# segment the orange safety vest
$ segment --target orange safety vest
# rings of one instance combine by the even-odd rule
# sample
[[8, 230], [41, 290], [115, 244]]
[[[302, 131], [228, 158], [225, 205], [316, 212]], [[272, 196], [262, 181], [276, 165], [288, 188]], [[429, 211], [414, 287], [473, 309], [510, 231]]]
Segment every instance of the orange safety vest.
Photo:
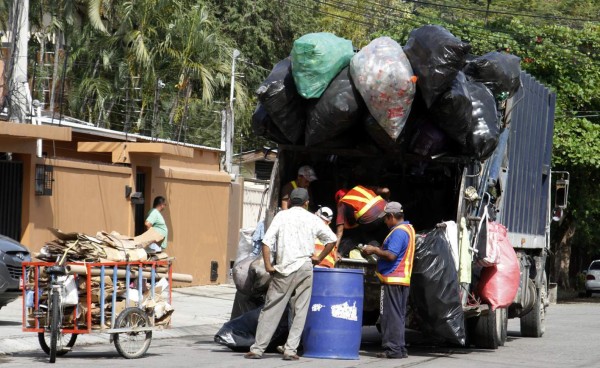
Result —
[[351, 189], [345, 196], [340, 199], [340, 202], [350, 205], [354, 209], [355, 213], [355, 217], [357, 220], [363, 215], [378, 202], [383, 200], [383, 198], [372, 191], [364, 187], [359, 185]]
[[[334, 268], [336, 261], [334, 256], [337, 249], [337, 247], [334, 247], [330, 253], [319, 263], [319, 266], [330, 268]], [[314, 255], [318, 257], [325, 248], [325, 245], [317, 239], [315, 243], [315, 250]]]
[[380, 281], [384, 284], [400, 285], [409, 286], [412, 271], [415, 246], [415, 231], [411, 224], [402, 224], [395, 227], [385, 239], [384, 243], [394, 231], [401, 229], [408, 233], [409, 237], [409, 243], [407, 248], [401, 261], [395, 269], [391, 272], [389, 274], [383, 275], [376, 271], [376, 273]]

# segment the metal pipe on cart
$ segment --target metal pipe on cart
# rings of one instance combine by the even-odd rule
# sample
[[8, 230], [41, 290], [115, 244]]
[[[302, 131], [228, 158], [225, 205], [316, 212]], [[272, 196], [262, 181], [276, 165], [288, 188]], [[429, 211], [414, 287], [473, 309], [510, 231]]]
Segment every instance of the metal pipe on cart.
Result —
[[[171, 278], [174, 281], [180, 282], [191, 283], [193, 280], [192, 276], [188, 274], [174, 273], [170, 272]], [[88, 272], [87, 268], [83, 265], [68, 265], [70, 272], [81, 275], [86, 275]], [[120, 269], [116, 269], [118, 267], [114, 266], [116, 270], [106, 270], [106, 275], [112, 276], [116, 273], [118, 277], [126, 277], [126, 270]], [[88, 271], [93, 276], [100, 276], [100, 270], [96, 268], [92, 268]], [[141, 276], [150, 278], [152, 275], [152, 271], [143, 271]], [[156, 275], [160, 278], [169, 278], [169, 274], [165, 273], [161, 273], [157, 272]], [[133, 270], [132, 276], [137, 276], [138, 272]]]
[[116, 265], [114, 266], [113, 267], [113, 292], [112, 296], [111, 315], [111, 327], [114, 327], [116, 318], [115, 311], [116, 301], [117, 297], [117, 293], [115, 292], [116, 288], [117, 282], [118, 269]]
[[101, 310], [100, 317], [100, 326], [104, 326], [105, 313], [104, 312], [105, 298], [104, 294], [105, 286], [105, 279], [104, 281], [105, 273], [105, 267], [101, 265], [100, 286], [100, 293], [101, 291], [100, 300], [100, 312]]

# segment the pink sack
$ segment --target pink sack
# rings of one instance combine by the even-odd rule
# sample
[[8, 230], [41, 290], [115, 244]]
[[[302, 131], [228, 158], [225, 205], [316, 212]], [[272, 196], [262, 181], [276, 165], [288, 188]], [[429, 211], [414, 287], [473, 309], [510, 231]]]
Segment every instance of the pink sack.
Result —
[[492, 310], [510, 306], [515, 297], [518, 290], [520, 278], [519, 262], [513, 247], [508, 239], [506, 228], [502, 225], [494, 223], [501, 231], [495, 232], [498, 236], [498, 249], [499, 261], [496, 265], [489, 267], [484, 267], [481, 272], [481, 277], [477, 289], [477, 293], [483, 301], [489, 304]]

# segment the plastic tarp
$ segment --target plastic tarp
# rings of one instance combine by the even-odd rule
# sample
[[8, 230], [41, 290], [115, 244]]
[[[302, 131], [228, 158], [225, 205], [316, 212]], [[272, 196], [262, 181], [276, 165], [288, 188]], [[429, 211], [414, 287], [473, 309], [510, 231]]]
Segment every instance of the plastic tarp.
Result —
[[410, 293], [411, 302], [416, 309], [424, 332], [439, 338], [449, 343], [461, 345], [465, 345], [465, 336], [464, 317], [460, 297], [460, 291], [457, 272], [453, 264], [454, 262], [449, 243], [444, 229], [436, 228], [424, 236], [420, 236], [417, 238], [411, 282]]
[[[250, 347], [255, 341], [255, 336], [259, 318], [262, 307], [259, 307], [225, 323], [218, 332], [214, 335], [214, 341], [219, 344], [224, 345], [235, 351], [248, 351]], [[288, 319], [288, 313], [286, 309], [274, 334], [267, 350], [274, 350], [276, 346], [285, 344], [289, 332]]]
[[520, 58], [511, 54], [496, 52], [494, 51], [469, 61], [463, 70], [471, 80], [482, 83], [491, 90], [495, 98], [502, 100], [512, 97], [518, 91], [521, 86], [520, 73], [521, 75]]
[[464, 66], [471, 46], [456, 37], [443, 27], [436, 25], [426, 25], [412, 31], [404, 48], [406, 54], [418, 79], [417, 84], [428, 107], [432, 106], [438, 97], [449, 88], [457, 74]]
[[337, 76], [327, 88], [323, 94], [309, 110], [305, 135], [305, 144], [309, 146], [317, 144], [338, 136], [359, 123], [364, 113], [365, 107], [364, 101], [354, 86], [350, 76], [349, 68], [345, 67]]
[[319, 98], [323, 93], [329, 84], [341, 70], [347, 66], [354, 54], [354, 50], [351, 41], [336, 36], [330, 33], [323, 32], [307, 34], [294, 41], [291, 53], [292, 65], [292, 74], [299, 94], [303, 97], [308, 99], [313, 98]]
[[256, 91], [259, 100], [271, 119], [288, 141], [294, 143], [298, 143], [303, 139], [306, 120], [305, 101], [297, 92], [291, 70], [291, 62], [288, 57], [275, 65], [273, 69], [269, 75]]
[[507, 236], [507, 230], [502, 224], [496, 224], [495, 229], [499, 250], [499, 263], [491, 267], [486, 267], [482, 269], [479, 282], [477, 288], [477, 292], [484, 302], [489, 303], [492, 309], [507, 307], [511, 305], [518, 291], [520, 280], [520, 275], [519, 262], [516, 254]]
[[381, 37], [372, 41], [355, 55], [350, 62], [350, 72], [356, 87], [365, 101], [369, 111], [392, 139], [396, 139], [400, 134], [408, 118], [416, 89], [415, 83], [416, 79], [409, 61], [400, 45], [389, 37]]

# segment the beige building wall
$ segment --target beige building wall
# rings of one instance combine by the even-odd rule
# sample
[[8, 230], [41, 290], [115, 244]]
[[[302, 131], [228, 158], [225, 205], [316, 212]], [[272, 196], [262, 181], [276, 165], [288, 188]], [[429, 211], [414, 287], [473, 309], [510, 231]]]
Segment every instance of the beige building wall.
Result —
[[[240, 206], [230, 206], [232, 186], [229, 174], [220, 171], [220, 152], [198, 148], [178, 147], [164, 143], [137, 143], [129, 145], [131, 152], [124, 152], [122, 142], [98, 142], [103, 138], [78, 135], [72, 138], [64, 130], [50, 131], [57, 137], [61, 136], [63, 141], [44, 140], [43, 150], [48, 157], [38, 159], [35, 155], [35, 134], [30, 131], [32, 127], [23, 125], [12, 135], [0, 133], [0, 151], [13, 152], [16, 159], [23, 161], [22, 242], [33, 252], [38, 252], [45, 242], [53, 239], [48, 227], [58, 228], [65, 232], [79, 232], [94, 235], [99, 231], [113, 231], [133, 236], [135, 231], [135, 208], [125, 196], [125, 186], [135, 188], [136, 172], [141, 171], [146, 172], [145, 213], [150, 210], [155, 196], [162, 195], [166, 197], [168, 205], [163, 213], [169, 229], [167, 253], [175, 258], [174, 272], [192, 274], [195, 285], [227, 282], [228, 264], [233, 252], [232, 247], [237, 246], [236, 237], [228, 233], [230, 209], [235, 214], [233, 223], [238, 221]], [[53, 196], [36, 196], [34, 181], [36, 164], [52, 165], [54, 169]], [[218, 262], [218, 273], [215, 281], [211, 281], [211, 262]], [[88, 141], [97, 142], [96, 146], [81, 146], [77, 142]], [[34, 128], [51, 137], [46, 130]]]

